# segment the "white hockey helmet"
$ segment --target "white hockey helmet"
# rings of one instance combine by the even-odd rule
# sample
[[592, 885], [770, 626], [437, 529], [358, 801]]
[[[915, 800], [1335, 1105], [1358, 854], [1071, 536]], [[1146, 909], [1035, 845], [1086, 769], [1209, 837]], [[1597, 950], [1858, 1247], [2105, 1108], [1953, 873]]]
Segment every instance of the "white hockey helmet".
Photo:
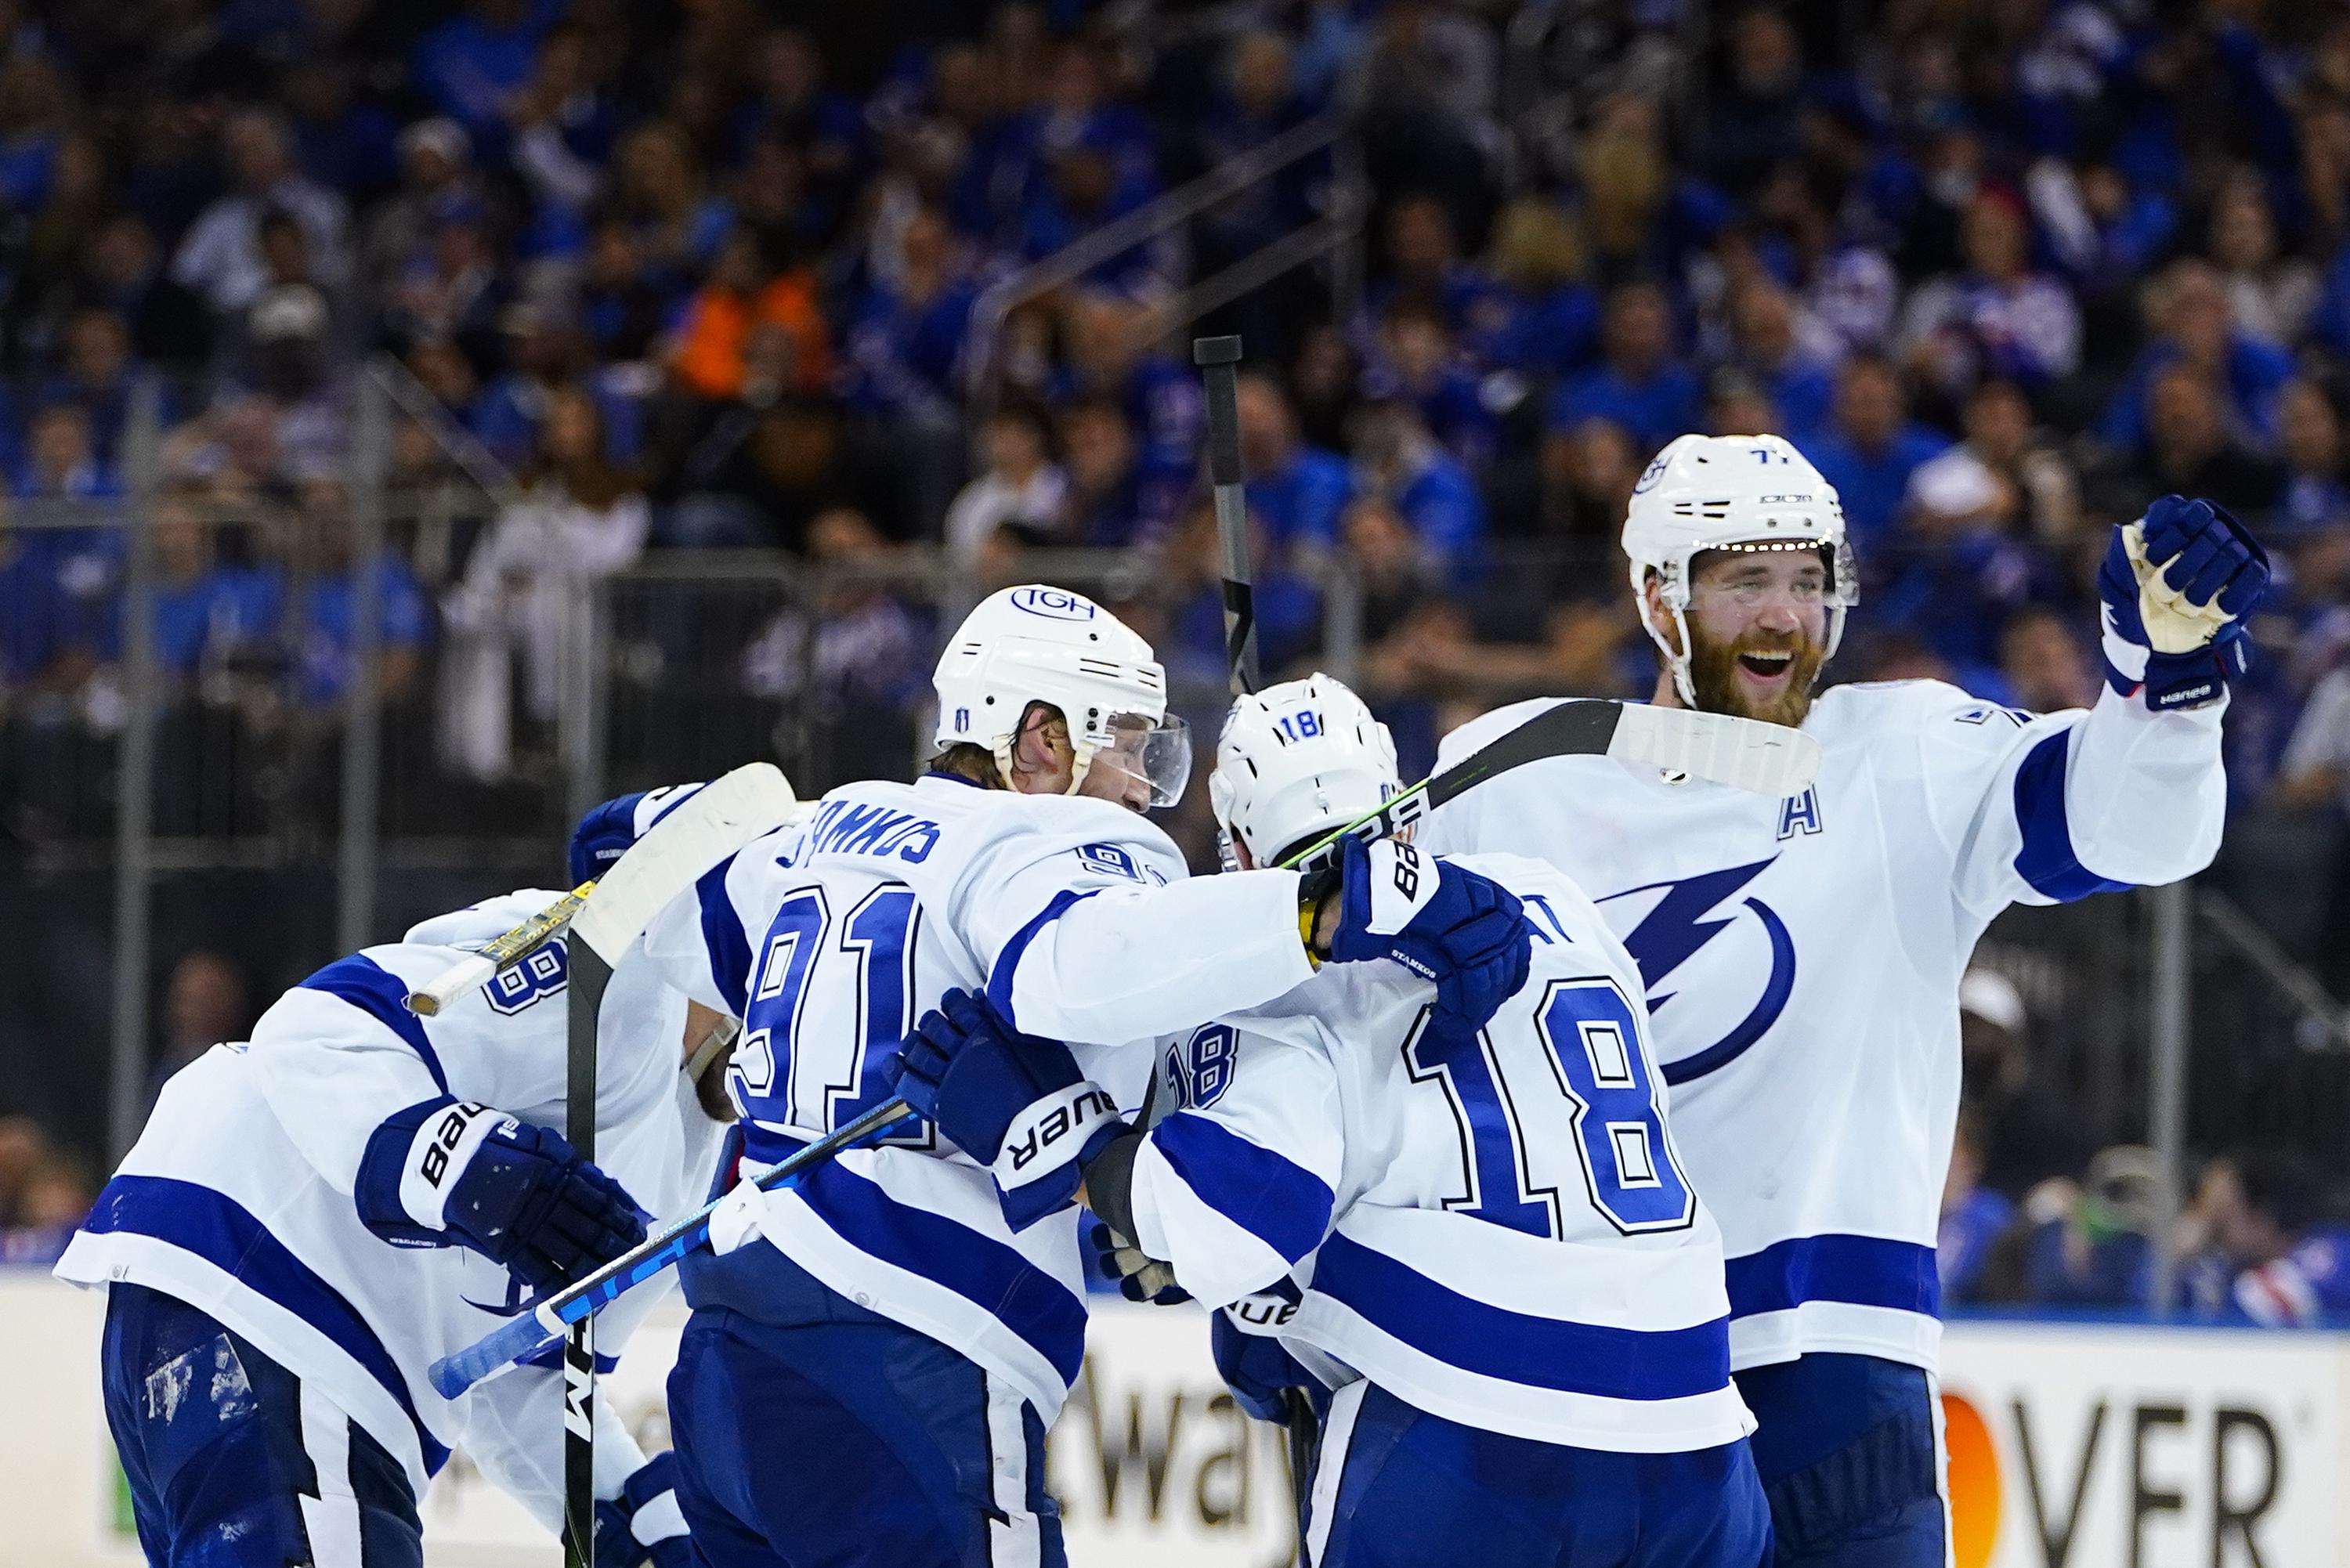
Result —
[[1074, 794], [1098, 756], [1108, 753], [1125, 771], [1149, 782], [1152, 805], [1171, 805], [1182, 792], [1191, 766], [1190, 732], [1182, 718], [1167, 713], [1165, 674], [1149, 644], [1107, 610], [1079, 593], [1033, 583], [1002, 589], [980, 602], [949, 640], [933, 676], [939, 708], [934, 739], [940, 746], [971, 742], [989, 749], [1007, 780], [1012, 774], [1011, 749], [1021, 721], [1032, 703], [1050, 703], [1065, 716], [1076, 758], [1070, 792]]
[[1346, 685], [1318, 671], [1309, 678], [1279, 683], [1235, 700], [1223, 726], [1209, 785], [1210, 805], [1224, 836], [1246, 844], [1255, 865], [1268, 866], [1284, 852], [1366, 815], [1400, 789], [1395, 745], [1387, 728]]
[[1678, 653], [1661, 630], [1641, 618], [1664, 657], [1682, 701], [1694, 706], [1685, 614], [1690, 600], [1690, 562], [1708, 550], [1818, 550], [1828, 570], [1826, 655], [1832, 657], [1839, 645], [1847, 611], [1858, 601], [1858, 576], [1838, 496], [1812, 463], [1790, 442], [1778, 435], [1714, 436], [1686, 434], [1672, 441], [1649, 463], [1634, 488], [1622, 536], [1636, 601], [1641, 600], [1648, 576], [1656, 574], [1683, 651]]

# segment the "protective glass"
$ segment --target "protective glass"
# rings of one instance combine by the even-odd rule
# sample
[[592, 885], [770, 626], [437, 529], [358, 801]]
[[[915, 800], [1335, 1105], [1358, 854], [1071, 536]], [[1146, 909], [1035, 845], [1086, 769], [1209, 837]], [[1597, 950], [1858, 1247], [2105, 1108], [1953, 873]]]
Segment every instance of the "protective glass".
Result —
[[1191, 729], [1182, 718], [1171, 714], [1160, 721], [1145, 714], [1121, 713], [1109, 717], [1105, 736], [1093, 752], [1082, 794], [1119, 801], [1139, 809], [1170, 806], [1180, 798], [1190, 774], [1192, 753]]

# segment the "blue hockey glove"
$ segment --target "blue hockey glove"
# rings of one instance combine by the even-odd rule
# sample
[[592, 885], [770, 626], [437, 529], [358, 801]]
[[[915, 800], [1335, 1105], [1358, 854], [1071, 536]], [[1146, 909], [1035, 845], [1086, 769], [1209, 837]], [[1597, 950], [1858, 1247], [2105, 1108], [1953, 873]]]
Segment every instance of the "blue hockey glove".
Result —
[[359, 1165], [354, 1199], [368, 1229], [395, 1244], [419, 1246], [464, 1245], [508, 1268], [534, 1290], [543, 1293], [571, 1283], [644, 1240], [645, 1218], [619, 1183], [579, 1156], [561, 1135], [490, 1107], [442, 1096], [393, 1114], [371, 1136]]
[[572, 887], [601, 876], [650, 826], [703, 787], [698, 782], [634, 793], [602, 802], [584, 815], [572, 835], [568, 849], [569, 879]]
[[693, 1568], [694, 1555], [687, 1526], [676, 1495], [677, 1463], [673, 1450], [665, 1450], [648, 1460], [627, 1479], [620, 1499], [598, 1501], [592, 1560], [601, 1568], [634, 1568], [650, 1562], [656, 1568]]
[[2123, 698], [2143, 691], [2147, 707], [2158, 711], [2214, 701], [2249, 667], [2251, 647], [2244, 621], [2267, 592], [2271, 570], [2264, 548], [2229, 512], [2208, 502], [2168, 495], [2153, 502], [2138, 524], [2116, 528], [2098, 573], [2104, 663], [2108, 684]]
[[1340, 963], [1388, 958], [1436, 985], [1436, 1013], [1474, 1032], [1524, 983], [1530, 968], [1533, 934], [1517, 897], [1487, 877], [1389, 839], [1370, 845], [1350, 838], [1344, 845], [1338, 868], [1340, 908], [1329, 957]]
[[1102, 1274], [1118, 1282], [1121, 1295], [1141, 1304], [1171, 1305], [1191, 1301], [1191, 1295], [1176, 1282], [1170, 1264], [1149, 1257], [1108, 1223], [1097, 1220], [1089, 1229], [1088, 1238]]
[[[1278, 1336], [1278, 1324], [1292, 1315], [1302, 1294], [1293, 1280], [1284, 1279], [1271, 1289], [1211, 1314], [1211, 1349], [1217, 1370], [1241, 1407], [1255, 1418], [1277, 1424], [1287, 1423], [1286, 1391], [1293, 1388], [1312, 1390], [1321, 1386], [1284, 1346]], [[1235, 1315], [1245, 1307], [1253, 1319], [1265, 1319], [1262, 1328]]]
[[939, 1009], [923, 1016], [886, 1070], [894, 1089], [972, 1158], [989, 1166], [1000, 1190], [1007, 1220], [1016, 1231], [1075, 1200], [1084, 1165], [1127, 1127], [1109, 1096], [1081, 1073], [1067, 1047], [1060, 1042], [1018, 1033], [1001, 1022], [982, 996], [954, 989], [941, 997]]

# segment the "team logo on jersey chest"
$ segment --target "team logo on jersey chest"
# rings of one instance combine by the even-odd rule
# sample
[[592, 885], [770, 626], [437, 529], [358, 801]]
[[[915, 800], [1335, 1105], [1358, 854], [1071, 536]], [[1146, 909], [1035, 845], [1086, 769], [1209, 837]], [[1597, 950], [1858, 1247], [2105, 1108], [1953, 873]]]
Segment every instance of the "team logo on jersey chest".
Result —
[[1678, 1085], [1720, 1069], [1752, 1047], [1783, 1014], [1796, 978], [1795, 944], [1783, 919], [1767, 903], [1742, 891], [1774, 861], [1767, 860], [1625, 890], [1598, 901], [1605, 906], [1661, 891], [1662, 895], [1622, 940], [1641, 971], [1649, 1015], [1659, 1018], [1679, 992], [1659, 989], [1676, 970], [1726, 930], [1751, 918], [1767, 944], [1770, 963], [1751, 1009], [1739, 1021], [1701, 1050], [1679, 1054], [1661, 1068], [1667, 1083]]

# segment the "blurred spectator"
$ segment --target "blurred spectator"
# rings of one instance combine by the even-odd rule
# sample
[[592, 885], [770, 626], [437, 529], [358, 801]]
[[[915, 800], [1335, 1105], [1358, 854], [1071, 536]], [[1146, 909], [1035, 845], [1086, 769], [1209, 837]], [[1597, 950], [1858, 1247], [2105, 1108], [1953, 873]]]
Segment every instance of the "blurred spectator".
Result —
[[2266, 450], [2274, 440], [2277, 396], [2293, 373], [2291, 356], [2274, 343], [2249, 334], [2233, 319], [2230, 296], [2219, 275], [2207, 264], [2189, 258], [2174, 264], [2146, 292], [2147, 326], [2156, 335], [2141, 352], [2100, 421], [2097, 434], [2109, 445], [2127, 451], [2148, 440], [2156, 380], [2169, 368], [2183, 365], [2224, 398], [2224, 412], [2230, 439], [2254, 450]]
[[680, 382], [693, 394], [712, 400], [733, 398], [743, 391], [747, 348], [754, 330], [772, 327], [790, 348], [781, 381], [785, 389], [812, 393], [828, 385], [829, 351], [825, 323], [817, 305], [814, 276], [804, 270], [775, 270], [754, 234], [740, 229], [725, 239], [711, 272], [711, 281], [688, 302], [679, 327], [671, 367]]
[[2034, 606], [2021, 610], [2010, 619], [2000, 636], [2000, 669], [2009, 702], [2028, 711], [2043, 713], [2089, 707], [2095, 703], [2102, 678], [2067, 618], [2047, 606]]
[[2282, 480], [2278, 470], [2231, 436], [2218, 388], [2192, 364], [2180, 360], [2156, 372], [2147, 389], [2143, 444], [2134, 457], [2112, 466], [2092, 480], [2092, 498], [2097, 511], [2114, 521], [2137, 516], [2148, 499], [2167, 493], [2205, 497], [2246, 516], [2262, 515], [2277, 499]]
[[2345, 490], [2339, 417], [2331, 400], [2314, 381], [2296, 380], [2287, 384], [2278, 397], [2278, 424], [2284, 478], [2277, 506], [2279, 527], [2297, 531], [2335, 526], [2350, 522], [2350, 490]]
[[984, 431], [985, 470], [962, 490], [946, 514], [944, 538], [949, 554], [967, 565], [976, 561], [1000, 530], [1010, 529], [1024, 543], [1042, 543], [1053, 537], [1067, 496], [1067, 477], [1053, 460], [1050, 430], [1043, 412], [1028, 404], [1009, 401], [993, 414]]
[[78, 1223], [87, 1217], [96, 1194], [89, 1182], [57, 1147], [38, 1125], [26, 1116], [0, 1117], [0, 1263], [43, 1265], [55, 1262]]
[[2279, 768], [2273, 801], [2286, 810], [2328, 809], [2350, 817], [2350, 665], [2331, 670], [2313, 688], [2293, 729]]
[[309, 709], [328, 709], [340, 701], [354, 673], [356, 622], [362, 591], [372, 598], [378, 641], [375, 686], [384, 701], [396, 702], [415, 693], [422, 672], [422, 652], [432, 635], [431, 613], [421, 590], [405, 562], [389, 550], [364, 563], [356, 558], [349, 493], [339, 480], [317, 476], [300, 485], [291, 580], [274, 571], [265, 579], [264, 619], [281, 628], [295, 660], [298, 698]]
[[846, 394], [850, 409], [901, 427], [949, 431], [958, 427], [962, 392], [963, 350], [975, 291], [943, 215], [926, 207], [911, 213], [901, 226], [891, 266], [878, 275], [856, 305], [847, 324], [843, 370]]
[[1480, 382], [1461, 361], [1440, 310], [1432, 302], [1404, 296], [1392, 302], [1380, 317], [1377, 355], [1366, 367], [1363, 382], [1365, 396], [1373, 400], [1394, 398], [1410, 401], [1430, 431], [1458, 460], [1473, 471], [1483, 469], [1494, 457], [1501, 437], [1500, 421], [1485, 402]]
[[1794, 301], [1785, 289], [1766, 275], [1757, 275], [1737, 289], [1732, 300], [1733, 346], [1730, 362], [1752, 376], [1778, 415], [1777, 431], [1801, 445], [1825, 423], [1835, 390], [1830, 368], [1799, 343]]
[[252, 1023], [245, 976], [234, 961], [217, 951], [200, 948], [184, 953], [174, 965], [166, 984], [161, 1020], [161, 1041], [154, 1069], [155, 1086], [219, 1043], [243, 1040]]
[[129, 324], [137, 358], [176, 369], [191, 368], [207, 357], [211, 326], [201, 300], [170, 276], [154, 234], [140, 217], [126, 213], [115, 216], [98, 228], [84, 247], [71, 286], [57, 290], [62, 304], [115, 311]]
[[2222, 279], [2232, 320], [2245, 334], [2272, 345], [2291, 345], [2302, 341], [2322, 290], [2317, 270], [2304, 260], [2281, 254], [2273, 215], [2261, 180], [2249, 171], [2242, 171], [2228, 179], [2212, 204], [2208, 251]]
[[[1167, 607], [1170, 643], [1158, 645], [1171, 685], [1188, 680], [1215, 690], [1226, 680], [1222, 587], [1222, 556], [1212, 499], [1202, 493], [1185, 511], [1159, 556], [1159, 597]], [[1253, 552], [1257, 629], [1261, 663], [1268, 680], [1305, 672], [1295, 668], [1312, 654], [1320, 627], [1321, 597], [1307, 579], [1275, 559], [1264, 531], [1252, 529], [1250, 540]]]
[[[120, 441], [129, 416], [133, 368], [130, 332], [120, 314], [93, 307], [77, 313], [67, 325], [64, 368], [44, 386], [40, 400], [46, 405], [70, 405], [80, 409], [90, 431], [94, 458], [101, 464], [116, 464]], [[172, 411], [168, 402], [158, 412], [168, 422]]]
[[1832, 424], [1803, 449], [1837, 493], [1856, 547], [1864, 557], [1887, 542], [1901, 512], [1910, 481], [1919, 467], [1950, 443], [1926, 427], [1908, 421], [1903, 390], [1892, 365], [1879, 355], [1860, 353], [1848, 358], [1839, 373]]
[[1375, 177], [1396, 188], [1443, 192], [1457, 221], [1480, 214], [1486, 187], [1488, 149], [1498, 151], [1501, 134], [1492, 117], [1499, 88], [1499, 49], [1496, 36], [1469, 16], [1424, 0], [1392, 0], [1367, 23], [1371, 33], [1352, 95], [1360, 109], [1368, 161]]
[[2004, 487], [2008, 500], [2002, 511], [2012, 530], [2060, 548], [2073, 540], [2081, 523], [2078, 481], [2065, 457], [2043, 441], [2034, 426], [2030, 404], [2015, 383], [1996, 377], [1981, 381], [1969, 395], [1963, 408], [1963, 441], [1917, 467], [1910, 479], [1911, 495], [1948, 486], [1959, 471], [1979, 466]]
[[1080, 398], [1104, 399], [1119, 405], [1139, 441], [1138, 466], [1145, 514], [1162, 522], [1172, 517], [1195, 484], [1206, 412], [1197, 370], [1159, 351], [1152, 341], [1158, 320], [1152, 309], [1121, 295], [1089, 289], [1069, 296], [1059, 323], [1066, 363], [1050, 388], [1051, 401], [1063, 402]]
[[1960, 686], [1999, 694], [2002, 631], [2010, 617], [2028, 602], [2056, 597], [2062, 589], [2053, 565], [2013, 535], [2016, 493], [1986, 468], [1972, 462], [1919, 470], [1911, 489], [1900, 547], [1866, 559], [1888, 580], [1872, 597], [1872, 618], [1915, 634], [1955, 670]]
[[1701, 417], [1700, 385], [1693, 371], [1673, 360], [1670, 312], [1664, 292], [1653, 283], [1638, 282], [1620, 286], [1608, 298], [1604, 328], [1603, 363], [1561, 384], [1551, 401], [1548, 422], [1555, 436], [1595, 416], [1616, 420], [1628, 430], [1645, 454], [1655, 452], [1676, 436], [1699, 429]]
[[2002, 973], [1977, 965], [1962, 975], [1959, 991], [1962, 1075], [1960, 1094], [1976, 1137], [1977, 1180], [2012, 1198], [2022, 1198], [2040, 1183], [2083, 1169], [2091, 1152], [2065, 1111], [2063, 1096], [2034, 1056], [2028, 1012], [2016, 985]]
[[1587, 266], [1580, 234], [1562, 207], [1553, 201], [1525, 197], [1506, 207], [1497, 219], [1491, 251], [1494, 292], [1475, 301], [1468, 313], [1471, 324], [1463, 340], [1473, 359], [1539, 382], [1551, 380], [1583, 367], [1598, 351], [1600, 310], [1597, 297], [1585, 281]]
[[1467, 471], [1434, 440], [1413, 406], [1392, 400], [1366, 405], [1357, 416], [1354, 434], [1354, 479], [1359, 493], [1382, 496], [1411, 527], [1422, 548], [1440, 563], [1449, 580], [1458, 584], [1479, 566], [1485, 540], [1486, 518], [1483, 501]]
[[1118, 547], [1155, 542], [1143, 513], [1134, 436], [1121, 410], [1108, 401], [1090, 400], [1073, 404], [1061, 415], [1060, 427], [1067, 483], [1060, 517], [1050, 533], [1054, 543], [1077, 546]]
[[1401, 196], [1388, 211], [1383, 232], [1388, 276], [1372, 290], [1367, 305], [1369, 312], [1356, 327], [1358, 351], [1369, 352], [1378, 319], [1393, 300], [1409, 297], [1435, 304], [1450, 330], [1472, 341], [1490, 328], [1495, 311], [1502, 306], [1494, 278], [1482, 267], [1461, 257], [1454, 216], [1444, 202], [1433, 195], [1416, 193]]
[[1544, 449], [1544, 495], [1540, 515], [1544, 535], [1612, 543], [1619, 536], [1633, 490], [1641, 472], [1642, 459], [1629, 433], [1616, 421], [1596, 416], [1554, 436]]
[[2173, 1241], [2179, 1256], [2189, 1261], [2181, 1273], [2189, 1305], [2203, 1314], [2248, 1320], [2267, 1326], [2312, 1326], [2331, 1316], [2350, 1311], [2350, 1230], [2329, 1209], [2320, 1179], [2296, 1156], [2272, 1149], [2256, 1149], [2215, 1159], [2206, 1168], [2191, 1203], [2181, 1217]]
[[827, 764], [845, 777], [897, 776], [914, 750], [911, 717], [929, 694], [931, 634], [920, 614], [886, 581], [885, 570], [896, 547], [865, 514], [848, 507], [820, 512], [809, 524], [806, 550], [811, 565], [837, 574], [825, 579], [811, 649], [807, 619], [796, 607], [784, 610], [743, 653], [743, 689], [755, 697], [783, 701], [809, 691], [827, 743]]
[[314, 275], [330, 290], [339, 286], [348, 274], [347, 210], [341, 198], [301, 175], [293, 165], [286, 122], [275, 112], [248, 109], [231, 117], [223, 129], [220, 146], [234, 188], [204, 209], [179, 247], [171, 270], [174, 281], [201, 296], [217, 316], [244, 310], [272, 281], [262, 246], [262, 218], [272, 211], [286, 213], [301, 226]]
[[2150, 1296], [2159, 1186], [2157, 1158], [2149, 1148], [2120, 1145], [2098, 1152], [2079, 1186], [2063, 1179], [2043, 1183], [2028, 1197], [2023, 1208], [2032, 1224], [2024, 1267], [2024, 1298], [2034, 1304], [2077, 1307], [2145, 1307]]
[[[162, 670], [188, 677], [241, 649], [256, 646], [276, 629], [262, 618], [266, 608], [265, 595], [251, 572], [222, 566], [217, 547], [218, 527], [201, 513], [201, 497], [183, 485], [159, 496], [151, 525], [156, 574], [154, 612], [156, 658]], [[119, 657], [126, 629], [117, 626], [108, 653]], [[128, 610], [118, 607], [117, 619]]]
[[58, 576], [58, 552], [39, 536], [15, 526], [0, 512], [0, 722], [11, 718], [26, 705], [76, 691], [92, 669], [83, 622]]
[[2082, 328], [2076, 306], [2062, 285], [2029, 267], [2029, 223], [2020, 198], [2003, 187], [1985, 186], [1967, 203], [1962, 229], [1965, 271], [1919, 286], [1908, 303], [1902, 327], [1904, 353], [1920, 380], [1955, 400], [1977, 380], [1993, 374], [2033, 386], [2070, 376], [2079, 364]]
[[[220, 343], [224, 383], [292, 400], [314, 392], [337, 367], [348, 344], [329, 296], [316, 281], [306, 233], [290, 214], [274, 209], [264, 213], [258, 226], [266, 279], [244, 307], [223, 324]], [[473, 253], [469, 273], [462, 277], [436, 275], [420, 282], [416, 291], [401, 295], [393, 313], [430, 337], [464, 325], [463, 312], [488, 286], [490, 275], [485, 255]]]
[[1935, 1258], [1943, 1300], [1959, 1304], [1982, 1299], [1983, 1278], [1996, 1245], [2014, 1223], [2019, 1210], [2014, 1201], [2002, 1193], [1981, 1184], [1983, 1160], [1980, 1130], [1970, 1116], [1961, 1114], [1957, 1125], [1942, 1199]]
[[416, 46], [412, 67], [417, 85], [437, 108], [461, 123], [479, 143], [503, 146], [505, 107], [530, 79], [536, 45], [560, 7], [530, 0], [477, 0], [463, 13], [425, 34]]
[[1253, 373], [1237, 379], [1236, 402], [1247, 500], [1253, 515], [1263, 524], [1280, 552], [1329, 548], [1338, 537], [1340, 514], [1355, 487], [1344, 457], [1303, 441], [1290, 404], [1274, 382]]
[[393, 287], [411, 260], [428, 249], [434, 225], [445, 213], [463, 206], [479, 206], [484, 198], [472, 164], [472, 142], [462, 126], [452, 119], [440, 116], [410, 124], [399, 136], [400, 183], [369, 211], [360, 244], [361, 276], [376, 292]]
[[650, 535], [650, 507], [634, 476], [610, 464], [598, 405], [585, 389], [573, 385], [553, 393], [546, 407], [545, 456], [520, 501], [505, 508], [468, 559], [463, 580], [444, 606], [452, 648], [443, 679], [449, 709], [441, 739], [451, 763], [470, 777], [490, 781], [506, 776], [514, 763], [516, 691], [528, 721], [542, 727], [553, 722], [572, 680], [592, 661], [588, 585], [636, 563]]

